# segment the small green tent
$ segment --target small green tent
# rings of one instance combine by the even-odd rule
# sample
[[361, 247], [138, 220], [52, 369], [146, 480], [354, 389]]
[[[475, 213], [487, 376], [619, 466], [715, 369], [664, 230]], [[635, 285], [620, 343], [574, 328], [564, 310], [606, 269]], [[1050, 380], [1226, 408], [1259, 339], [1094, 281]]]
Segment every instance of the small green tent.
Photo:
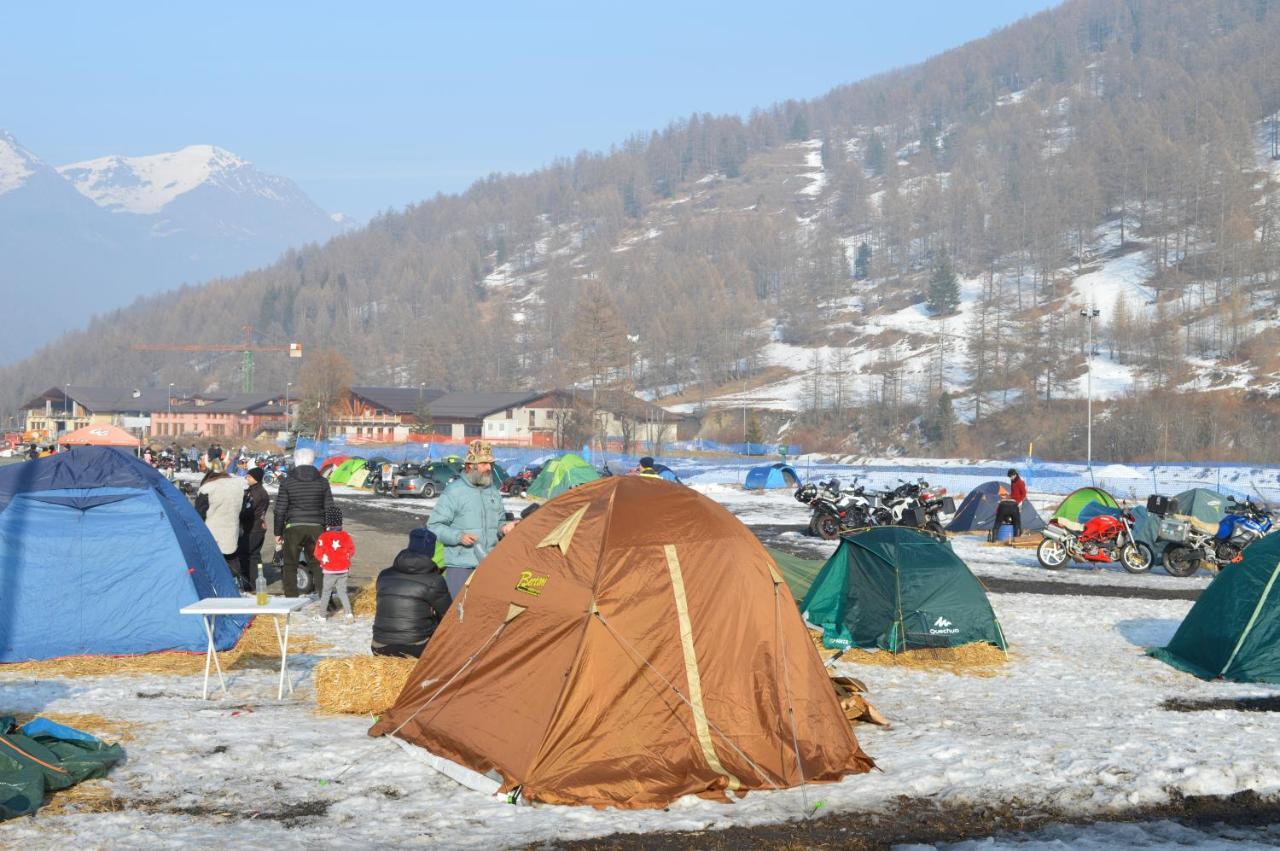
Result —
[[350, 458], [338, 466], [332, 473], [329, 478], [331, 484], [347, 484], [352, 476], [355, 472], [364, 468], [365, 462], [363, 458]]
[[1098, 502], [1107, 507], [1118, 508], [1118, 503], [1113, 496], [1100, 488], [1092, 487], [1084, 487], [1074, 491], [1065, 498], [1055, 511], [1051, 519], [1060, 520], [1066, 520], [1072, 523], [1079, 523], [1079, 516], [1081, 509], [1092, 502]]
[[1225, 567], [1199, 597], [1166, 647], [1148, 649], [1149, 654], [1179, 669], [1206, 680], [1223, 679], [1241, 682], [1280, 683], [1280, 535], [1270, 535], [1246, 547], [1241, 562]]
[[539, 474], [530, 485], [526, 493], [527, 497], [536, 502], [545, 502], [574, 487], [601, 478], [600, 472], [576, 454], [568, 453], [546, 463]]
[[812, 584], [800, 607], [806, 621], [822, 628], [824, 647], [878, 648], [895, 652], [924, 647], [953, 647], [976, 642], [987, 642], [1005, 650], [1005, 639], [982, 585], [946, 541], [908, 527], [878, 527], [845, 537]]

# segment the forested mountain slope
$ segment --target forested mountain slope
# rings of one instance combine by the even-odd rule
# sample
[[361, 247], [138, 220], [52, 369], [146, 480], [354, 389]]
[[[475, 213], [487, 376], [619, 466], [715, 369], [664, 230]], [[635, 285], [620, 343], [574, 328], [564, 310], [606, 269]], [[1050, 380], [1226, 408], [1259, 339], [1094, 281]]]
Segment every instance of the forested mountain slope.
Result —
[[[191, 360], [128, 351], [134, 341], [232, 341], [249, 322], [266, 341], [338, 346], [364, 382], [500, 388], [596, 381], [623, 382], [693, 408], [747, 405], [780, 413], [765, 425], [852, 447], [1023, 448], [1031, 440], [1060, 455], [1082, 450], [1086, 322], [1079, 310], [1096, 308], [1094, 390], [1115, 400], [1102, 414], [1114, 427], [1098, 446], [1118, 459], [1156, 453], [1260, 454], [1273, 417], [1263, 398], [1280, 386], [1276, 317], [1280, 262], [1277, 211], [1280, 7], [1264, 0], [1072, 0], [919, 65], [741, 117], [698, 115], [600, 154], [583, 153], [529, 175], [494, 175], [459, 196], [439, 196], [246, 275], [139, 302], [69, 336], [3, 375], [6, 404], [55, 383], [201, 383], [234, 380], [235, 358]], [[286, 363], [261, 359], [259, 381], [285, 380]]]

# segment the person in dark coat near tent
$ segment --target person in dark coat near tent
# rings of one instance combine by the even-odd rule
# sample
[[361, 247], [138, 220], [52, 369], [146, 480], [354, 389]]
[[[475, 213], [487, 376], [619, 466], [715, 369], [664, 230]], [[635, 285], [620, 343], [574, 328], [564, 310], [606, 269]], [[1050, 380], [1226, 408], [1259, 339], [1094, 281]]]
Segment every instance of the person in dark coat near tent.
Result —
[[425, 527], [411, 531], [409, 546], [397, 555], [392, 566], [379, 573], [376, 582], [377, 606], [373, 627], [371, 651], [375, 655], [416, 658], [420, 656], [452, 602], [446, 583], [436, 559], [436, 536]]
[[993, 542], [997, 539], [998, 530], [1007, 523], [1013, 525], [1014, 539], [1022, 534], [1021, 505], [1026, 498], [1027, 490], [1025, 482], [1020, 476], [1016, 470], [1011, 468], [1006, 472], [1011, 481], [1007, 497], [1002, 492], [1002, 499], [997, 507], [995, 517], [989, 537], [989, 542]]

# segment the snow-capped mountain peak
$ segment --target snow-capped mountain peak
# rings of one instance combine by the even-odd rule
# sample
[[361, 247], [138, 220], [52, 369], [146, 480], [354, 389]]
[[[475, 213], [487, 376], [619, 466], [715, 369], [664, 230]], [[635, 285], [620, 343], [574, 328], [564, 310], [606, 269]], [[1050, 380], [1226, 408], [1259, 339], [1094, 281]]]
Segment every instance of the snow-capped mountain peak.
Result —
[[110, 156], [61, 166], [57, 169], [79, 192], [107, 210], [140, 214], [156, 214], [178, 197], [203, 185], [212, 184], [239, 194], [254, 194], [277, 200], [281, 197], [281, 179], [258, 172], [251, 163], [224, 149], [208, 144], [188, 146], [173, 152], [134, 157]]
[[0, 130], [0, 196], [19, 187], [41, 166], [42, 162], [19, 144], [13, 136], [6, 131]]

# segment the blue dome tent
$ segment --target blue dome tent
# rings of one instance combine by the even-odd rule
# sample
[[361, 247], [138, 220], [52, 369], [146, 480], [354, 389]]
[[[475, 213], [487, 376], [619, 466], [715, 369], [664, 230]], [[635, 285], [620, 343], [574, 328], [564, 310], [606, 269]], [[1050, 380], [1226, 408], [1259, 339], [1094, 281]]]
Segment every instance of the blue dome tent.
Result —
[[799, 478], [794, 468], [783, 463], [774, 463], [753, 468], [748, 472], [744, 485], [745, 489], [758, 489], [791, 488], [798, 487], [800, 483]]
[[[71, 655], [127, 655], [169, 650], [203, 651], [207, 644], [202, 618], [179, 615], [179, 608], [209, 596], [238, 597], [238, 588], [210, 532], [184, 496], [155, 469], [126, 453], [111, 448], [88, 446], [0, 469], [0, 613], [0, 663], [45, 659]], [[218, 617], [214, 638], [218, 650], [231, 649], [242, 634], [247, 618]]]

